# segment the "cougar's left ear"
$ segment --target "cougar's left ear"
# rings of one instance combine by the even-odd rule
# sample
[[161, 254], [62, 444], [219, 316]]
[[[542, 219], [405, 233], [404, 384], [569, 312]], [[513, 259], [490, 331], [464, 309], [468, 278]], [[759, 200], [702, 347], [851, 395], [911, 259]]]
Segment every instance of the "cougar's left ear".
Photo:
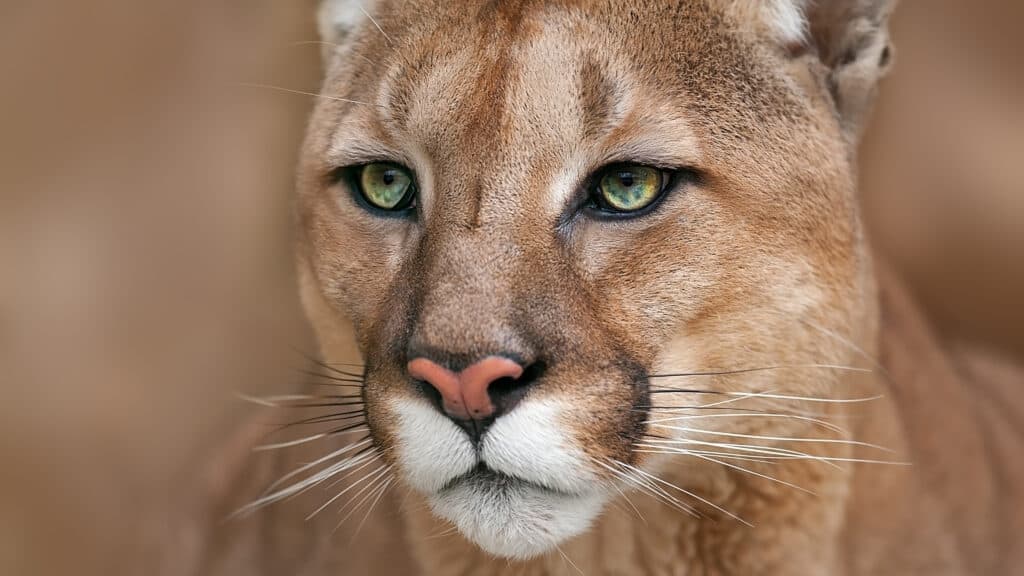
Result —
[[321, 0], [317, 18], [318, 29], [321, 39], [325, 43], [323, 53], [325, 65], [329, 66], [333, 55], [343, 48], [346, 40], [357, 26], [367, 19], [367, 15], [373, 8], [374, 0]]
[[857, 139], [875, 96], [878, 82], [890, 68], [892, 53], [887, 24], [897, 0], [731, 0], [733, 13], [745, 22], [754, 22], [762, 34], [766, 34], [784, 49], [792, 53], [815, 53], [827, 75], [827, 84], [845, 133], [852, 142]]
[[888, 20], [897, 0], [812, 0], [807, 7], [808, 42], [828, 71], [828, 86], [844, 129], [851, 141], [858, 138], [876, 94], [879, 81], [891, 67], [893, 52], [888, 31]]

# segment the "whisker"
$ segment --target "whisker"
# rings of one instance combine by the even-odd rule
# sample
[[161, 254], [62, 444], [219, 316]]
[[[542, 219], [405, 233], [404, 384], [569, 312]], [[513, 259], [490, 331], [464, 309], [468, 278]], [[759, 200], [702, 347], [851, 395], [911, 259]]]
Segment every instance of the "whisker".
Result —
[[370, 505], [366, 513], [361, 520], [354, 533], [351, 542], [353, 542], [360, 533], [367, 520], [379, 502], [387, 491], [394, 479], [392, 475], [379, 489], [379, 491], [376, 497]]
[[[765, 455], [756, 457], [758, 458], [730, 455], [731, 459], [739, 459], [751, 461], [770, 460], [820, 460], [825, 464], [834, 465], [835, 462], [844, 463], [885, 465], [906, 466], [912, 466], [911, 462], [832, 457], [817, 457], [810, 455], [799, 456], [795, 455]], [[653, 446], [642, 444], [636, 446], [651, 448], [647, 450], [634, 450], [639, 453], [647, 453], [673, 455], [704, 454], [715, 455], [714, 452], [690, 450], [659, 446]], [[760, 462], [768, 465], [773, 462]]]
[[585, 576], [584, 572], [575, 564], [561, 548], [560, 546], [556, 545], [555, 547], [558, 552], [561, 556], [576, 572], [582, 576]]
[[737, 470], [781, 484], [817, 497], [815, 492], [794, 484], [771, 476], [747, 469], [735, 464], [724, 462], [708, 456], [691, 453], [692, 456], [725, 466], [729, 468]]
[[293, 89], [262, 83], [236, 82], [233, 85], [244, 87], [256, 88], [274, 90], [286, 93], [301, 95], [360, 105], [380, 107], [378, 105], [357, 100], [321, 94], [300, 90]]
[[354, 384], [359, 384], [360, 386], [366, 382], [360, 377], [340, 377], [304, 369], [299, 372], [314, 377], [323, 378], [330, 381]]
[[742, 392], [721, 392], [725, 395], [746, 398], [753, 398], [751, 397], [774, 399], [822, 403], [846, 404], [855, 403], [863, 403], [878, 400], [884, 398], [883, 394], [867, 397], [847, 399], [838, 399], [811, 397], [755, 392], [750, 393]]
[[305, 404], [296, 404], [278, 407], [282, 408], [309, 409], [314, 408], [335, 407], [358, 406], [362, 406], [366, 403], [360, 400], [359, 401], [337, 402], [328, 402]]
[[352, 410], [348, 411], [329, 414], [312, 417], [289, 423], [280, 425], [274, 432], [279, 432], [296, 426], [316, 424], [348, 420], [355, 418], [365, 418], [365, 412], [362, 410]]
[[367, 428], [357, 428], [365, 425], [359, 422], [356, 427], [348, 430], [332, 431], [320, 433], [303, 438], [295, 440], [270, 444], [259, 445], [251, 449], [255, 452], [266, 451], [287, 448], [312, 442], [320, 439], [343, 434], [370, 430]]
[[649, 478], [654, 481], [676, 490], [707, 505], [732, 518], [750, 527], [754, 526], [737, 515], [690, 491], [684, 489], [676, 485], [666, 481], [656, 476], [638, 468], [622, 462], [618, 462], [619, 466], [624, 466], [635, 471], [637, 473]]
[[648, 524], [645, 517], [641, 513], [637, 507], [621, 488], [614, 484], [611, 485], [622, 497], [646, 526]]
[[289, 479], [294, 477], [308, 470], [338, 457], [346, 453], [372, 444], [372, 440], [367, 436], [348, 445], [338, 450], [300, 467], [282, 477], [273, 483], [266, 489], [266, 493], [272, 492], [278, 486], [279, 486]]
[[424, 540], [432, 540], [441, 538], [446, 537], [458, 532], [458, 528], [455, 526], [451, 526], [436, 533], [433, 533], [424, 538]]
[[662, 424], [652, 424], [656, 427], [678, 431], [729, 437], [773, 441], [835, 444], [865, 447], [871, 448], [893, 453], [890, 449], [877, 445], [859, 441], [829, 438], [802, 438], [756, 435], [738, 433], [721, 431], [712, 431], [688, 427], [670, 426]]
[[305, 395], [282, 395], [261, 397], [255, 396], [240, 392], [236, 392], [235, 395], [240, 400], [265, 407], [276, 408], [281, 407], [279, 402], [302, 400], [306, 400], [313, 397]]
[[851, 340], [827, 328], [818, 325], [802, 317], [800, 321], [823, 334], [843, 344], [856, 353], [863, 359], [869, 362], [882, 374], [889, 379], [889, 373], [881, 362], [869, 354]]
[[[366, 486], [358, 492], [337, 511], [339, 515], [348, 510], [335, 526], [334, 533], [364, 504], [372, 498], [376, 491], [380, 486], [379, 479], [374, 482]], [[357, 500], [356, 498], [365, 492], [365, 494]]]
[[363, 5], [358, 5], [361, 12], [366, 16], [382, 35], [388, 43], [389, 47], [393, 47], [393, 43], [391, 38], [387, 35], [379, 24], [362, 6]]
[[330, 364], [314, 356], [303, 354], [304, 357], [309, 361], [335, 374], [358, 379], [362, 381], [366, 373], [355, 373], [339, 369], [334, 367], [336, 365], [346, 365], [364, 368], [363, 365], [340, 363], [336, 363]]
[[[796, 459], [792, 457], [770, 456], [760, 456], [758, 457], [737, 455], [733, 453], [709, 451], [687, 450], [687, 452], [690, 452], [744, 461], [754, 462], [762, 464], [776, 464], [773, 460]], [[648, 449], [646, 450], [634, 450], [638, 453], [665, 454], [670, 454], [679, 455], [675, 452], [669, 452], [662, 450]], [[636, 446], [647, 446], [639, 444]]]
[[[629, 484], [639, 489], [643, 493], [652, 496], [657, 500], [696, 518], [700, 517], [698, 513], [690, 506], [681, 501], [654, 484], [634, 475], [615, 468], [596, 459], [591, 459], [597, 464], [608, 470], [615, 476]], [[610, 462], [620, 464], [617, 460], [611, 459]]]
[[[388, 472], [389, 466], [385, 464], [370, 472], [354, 482], [344, 489], [340, 491], [311, 513], [305, 518], [306, 522], [310, 520], [327, 507], [360, 484], [370, 479], [370, 483], [366, 486], [372, 486], [376, 479]], [[332, 486], [352, 474], [374, 463], [376, 459], [369, 459], [366, 463], [354, 469], [338, 480]], [[353, 497], [357, 496], [361, 492], [357, 492]]]
[[769, 413], [765, 412], [757, 413], [741, 412], [743, 413], [712, 414], [686, 415], [647, 420], [645, 424], [656, 424], [668, 422], [697, 419], [724, 418], [779, 418], [792, 419], [812, 423], [842, 435], [849, 434], [846, 430], [834, 424], [825, 421], [818, 418], [808, 417], [800, 415], [780, 413]]
[[658, 387], [653, 387], [647, 392], [650, 394], [679, 393], [684, 393], [704, 395], [720, 395], [724, 393], [712, 390], [707, 390], [683, 388], [677, 388], [660, 386]]
[[736, 450], [740, 452], [762, 455], [775, 455], [792, 456], [796, 459], [814, 460], [838, 469], [839, 466], [825, 457], [817, 456], [794, 450], [779, 447], [763, 446], [754, 446], [743, 444], [712, 442], [689, 439], [668, 440], [652, 441], [656, 445], [640, 445], [645, 447], [678, 450], [689, 453], [689, 449], [681, 448], [674, 448], [666, 445], [697, 445]]
[[728, 370], [712, 371], [702, 371], [660, 374], [649, 374], [648, 378], [696, 377], [707, 376], [722, 376], [783, 369], [802, 369], [806, 368], [819, 369], [828, 369], [870, 373], [871, 369], [843, 365], [823, 364], [796, 364], [792, 365], [776, 365]]
[[[269, 487], [263, 496], [235, 511], [230, 517], [235, 517], [252, 512], [257, 509], [273, 503], [293, 497], [311, 488], [327, 479], [361, 464], [370, 458], [376, 458], [376, 454], [362, 454], [347, 458], [287, 487], [275, 491], [274, 489], [288, 479], [324, 461], [337, 457], [340, 451], [320, 459], [316, 462], [301, 467], [283, 477]], [[342, 450], [349, 451], [352, 447]]]

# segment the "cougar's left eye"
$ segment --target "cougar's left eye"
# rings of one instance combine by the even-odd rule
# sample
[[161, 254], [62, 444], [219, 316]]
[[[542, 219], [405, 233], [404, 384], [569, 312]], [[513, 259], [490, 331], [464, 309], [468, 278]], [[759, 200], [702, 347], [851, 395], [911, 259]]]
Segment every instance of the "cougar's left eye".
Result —
[[398, 164], [383, 162], [376, 162], [359, 167], [354, 179], [359, 192], [366, 202], [375, 208], [386, 211], [402, 211], [411, 207], [415, 199], [415, 184], [411, 172], [406, 168]]
[[639, 211], [653, 204], [661, 195], [664, 190], [667, 179], [664, 171], [654, 167], [632, 164], [625, 164], [608, 167], [598, 174], [592, 200], [600, 210], [609, 212], [626, 213]]

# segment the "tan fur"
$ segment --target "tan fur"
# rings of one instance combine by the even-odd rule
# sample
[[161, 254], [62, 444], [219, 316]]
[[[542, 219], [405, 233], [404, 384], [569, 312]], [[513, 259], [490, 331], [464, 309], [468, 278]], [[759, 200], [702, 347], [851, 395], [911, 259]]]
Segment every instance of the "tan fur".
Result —
[[[964, 367], [938, 345], [892, 274], [873, 261], [859, 217], [855, 192], [855, 145], [878, 80], [888, 66], [887, 2], [820, 2], [809, 8], [807, 45], [771, 35], [771, 17], [751, 3], [729, 0], [679, 2], [481, 1], [376, 3], [369, 20], [339, 39], [305, 146], [299, 182], [299, 258], [304, 302], [327, 362], [365, 361], [367, 418], [383, 460], [395, 465], [395, 429], [387, 408], [390, 399], [417, 395], [403, 369], [410, 350], [443, 351], [457, 362], [508, 350], [551, 367], [530, 395], [572, 402], [576, 409], [567, 425], [588, 456], [626, 461], [753, 523], [750, 528], [697, 501], [698, 519], [635, 491], [617, 500], [588, 532], [563, 544], [559, 552], [521, 563], [492, 558], [457, 533], [431, 538], [446, 529], [412, 492], [392, 490], [369, 522], [363, 546], [333, 549], [319, 532], [320, 520], [302, 536], [302, 525], [280, 518], [273, 528], [316, 541], [298, 562], [312, 573], [404, 573], [412, 564], [426, 574], [606, 574], [1009, 574], [1024, 564], [1010, 537], [1021, 529], [1021, 376], [1007, 369], [990, 381], [991, 365]], [[750, 367], [777, 368], [744, 374], [652, 382], [713, 392], [765, 392], [835, 400], [883, 396], [871, 402], [844, 404], [749, 399], [735, 406], [816, 415], [849, 428], [853, 439], [889, 447], [893, 453], [843, 444], [775, 442], [818, 457], [902, 461], [914, 464], [828, 464], [812, 459], [741, 463], [744, 468], [811, 491], [815, 495], [707, 460], [638, 452], [644, 434], [673, 434], [642, 423], [672, 405], [707, 402], [700, 394], [652, 394], [631, 384], [636, 374], [724, 371]], [[625, 160], [695, 168], [701, 179], [676, 191], [654, 212], [634, 221], [605, 222], [563, 215], [582, 178], [608, 162]], [[417, 221], [383, 219], [360, 209], [329, 175], [335, 167], [383, 159], [411, 166], [422, 186]], [[697, 419], [702, 430], [788, 439], [824, 439], [836, 436], [805, 419]], [[870, 373], [807, 367], [821, 364], [871, 369]]]

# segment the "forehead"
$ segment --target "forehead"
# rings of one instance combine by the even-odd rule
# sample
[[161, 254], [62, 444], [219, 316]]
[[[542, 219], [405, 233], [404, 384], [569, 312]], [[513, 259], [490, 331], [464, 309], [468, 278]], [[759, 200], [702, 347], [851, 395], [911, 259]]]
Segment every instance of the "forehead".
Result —
[[698, 153], [697, 140], [710, 147], [737, 148], [723, 141], [748, 131], [752, 122], [764, 123], [788, 108], [789, 90], [771, 72], [756, 44], [738, 30], [714, 3], [698, 0], [675, 2], [498, 1], [384, 3], [356, 37], [346, 62], [327, 88], [329, 93], [372, 104], [363, 107], [327, 102], [340, 110], [336, 131], [330, 140], [335, 151], [365, 145], [368, 136], [390, 150], [416, 148], [436, 164], [513, 161], [505, 156], [514, 151], [514, 162], [538, 168], [540, 163], [561, 161], [572, 152], [593, 156], [592, 162], [623, 160], [615, 155], [669, 164], [688, 164]]

